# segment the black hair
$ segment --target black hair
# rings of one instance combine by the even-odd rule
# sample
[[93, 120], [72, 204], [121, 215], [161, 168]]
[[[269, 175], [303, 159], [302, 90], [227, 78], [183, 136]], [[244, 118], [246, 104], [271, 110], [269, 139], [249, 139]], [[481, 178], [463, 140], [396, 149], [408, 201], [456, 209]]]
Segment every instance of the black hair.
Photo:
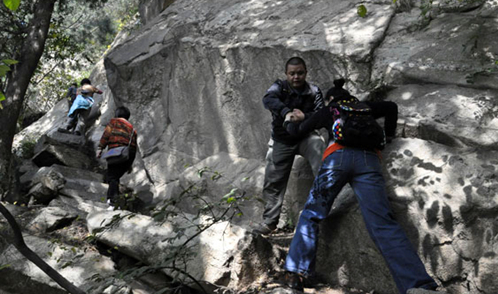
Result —
[[303, 65], [304, 68], [307, 72], [306, 64], [304, 60], [302, 58], [298, 57], [291, 57], [286, 63], [285, 68], [285, 72], [287, 72], [287, 69], [289, 65]]
[[87, 84], [91, 85], [91, 81], [87, 78], [85, 78], [81, 80], [80, 85], [82, 86], [86, 84]]
[[130, 111], [127, 107], [123, 106], [119, 107], [115, 110], [115, 117], [122, 118], [124, 118], [128, 120], [130, 116]]
[[337, 79], [333, 81], [334, 85], [334, 87], [341, 89], [342, 89], [345, 83], [345, 79], [343, 78], [339, 78], [341, 79]]
[[71, 83], [71, 86], [77, 87], [77, 83], [76, 82], [72, 82], [74, 83]]
[[341, 78], [333, 81], [334, 85], [335, 86], [331, 88], [327, 91], [326, 95], [326, 99], [328, 99], [332, 98], [331, 101], [336, 101], [348, 98], [352, 95], [347, 90], [343, 89], [343, 87], [345, 83], [345, 79]]

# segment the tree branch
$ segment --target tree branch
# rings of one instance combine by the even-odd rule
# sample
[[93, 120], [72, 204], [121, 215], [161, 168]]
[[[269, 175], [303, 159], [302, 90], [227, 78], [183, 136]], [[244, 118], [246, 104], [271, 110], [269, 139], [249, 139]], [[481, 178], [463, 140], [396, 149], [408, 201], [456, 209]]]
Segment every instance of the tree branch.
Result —
[[11, 243], [22, 255], [32, 262], [62, 287], [66, 290], [72, 294], [85, 294], [85, 292], [75, 286], [65, 278], [49, 265], [27, 246], [24, 241], [21, 230], [17, 223], [15, 219], [2, 203], [0, 203], [0, 212], [7, 220], [13, 231], [14, 238], [10, 239]]
[[32, 82], [32, 84], [36, 86], [37, 85], [44, 80], [46, 76], [47, 76], [57, 68], [64, 60], [61, 60], [55, 64], [51, 69], [44, 73], [42, 77], [36, 81]]

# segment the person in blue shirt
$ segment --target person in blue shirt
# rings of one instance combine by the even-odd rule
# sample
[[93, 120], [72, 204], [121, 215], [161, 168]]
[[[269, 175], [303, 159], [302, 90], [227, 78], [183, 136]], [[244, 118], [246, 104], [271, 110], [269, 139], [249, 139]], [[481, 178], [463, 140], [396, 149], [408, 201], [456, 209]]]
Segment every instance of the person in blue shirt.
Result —
[[84, 135], [86, 128], [86, 123], [91, 112], [91, 109], [94, 103], [93, 94], [96, 93], [100, 94], [103, 92], [92, 85], [88, 79], [83, 79], [81, 83], [83, 85], [77, 91], [77, 95], [70, 108], [68, 113], [68, 117], [65, 124], [65, 127], [57, 129], [59, 132], [68, 133], [73, 133], [76, 135]]

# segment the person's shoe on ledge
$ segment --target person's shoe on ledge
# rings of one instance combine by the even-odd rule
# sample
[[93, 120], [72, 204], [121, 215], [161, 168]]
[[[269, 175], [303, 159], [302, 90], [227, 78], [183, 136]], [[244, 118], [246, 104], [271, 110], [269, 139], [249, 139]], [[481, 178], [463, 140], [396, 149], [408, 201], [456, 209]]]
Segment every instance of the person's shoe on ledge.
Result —
[[115, 205], [115, 202], [113, 200], [109, 199], [108, 198], [106, 202], [108, 206], [107, 210], [109, 211], [113, 211], [117, 209]]
[[70, 134], [71, 132], [72, 131], [65, 129], [67, 128], [58, 128], [57, 131], [63, 133]]
[[446, 291], [442, 291], [432, 290], [421, 288], [411, 288], [405, 293], [408, 294], [447, 294], [447, 292]]
[[287, 271], [284, 276], [284, 285], [292, 289], [303, 292], [304, 290], [303, 283], [304, 277], [296, 273]]
[[276, 225], [270, 225], [263, 223], [260, 224], [254, 228], [252, 232], [255, 234], [262, 235], [268, 235], [275, 231], [277, 227]]

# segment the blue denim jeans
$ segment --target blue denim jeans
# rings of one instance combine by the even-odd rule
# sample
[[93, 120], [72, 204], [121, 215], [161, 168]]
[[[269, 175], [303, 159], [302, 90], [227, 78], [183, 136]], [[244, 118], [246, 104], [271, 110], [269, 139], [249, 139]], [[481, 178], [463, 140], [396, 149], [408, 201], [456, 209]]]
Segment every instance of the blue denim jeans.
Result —
[[438, 286], [427, 273], [424, 266], [400, 225], [394, 220], [385, 191], [385, 184], [381, 171], [380, 159], [374, 152], [357, 149], [345, 148], [334, 152], [325, 159], [313, 186], [299, 220], [286, 260], [284, 268], [288, 271], [306, 275], [313, 275], [317, 246], [319, 225], [320, 221], [326, 218], [336, 197], [347, 182], [351, 185], [358, 200], [367, 230], [378, 249], [384, 258], [400, 292], [404, 294], [409, 288], [419, 288], [434, 289]]

